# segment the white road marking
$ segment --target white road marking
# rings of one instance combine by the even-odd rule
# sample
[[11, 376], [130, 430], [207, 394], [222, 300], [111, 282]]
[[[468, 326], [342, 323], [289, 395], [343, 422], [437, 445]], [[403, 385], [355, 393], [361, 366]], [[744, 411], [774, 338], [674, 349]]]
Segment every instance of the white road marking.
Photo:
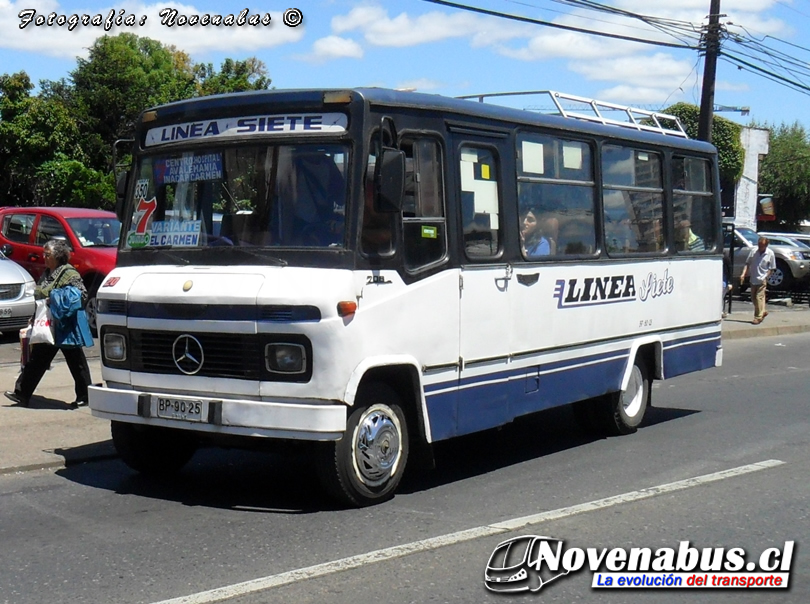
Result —
[[296, 582], [323, 576], [446, 546], [517, 530], [527, 526], [650, 498], [661, 494], [670, 493], [779, 466], [787, 462], [777, 460], [765, 461], [630, 492], [581, 504], [508, 520], [366, 553], [299, 569], [159, 602], [153, 604], [210, 604]]

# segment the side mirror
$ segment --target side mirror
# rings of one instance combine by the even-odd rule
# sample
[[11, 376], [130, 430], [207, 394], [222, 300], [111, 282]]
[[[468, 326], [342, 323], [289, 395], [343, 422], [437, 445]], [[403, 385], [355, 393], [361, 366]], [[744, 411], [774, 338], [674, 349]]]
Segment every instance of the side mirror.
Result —
[[13, 252], [13, 248], [10, 244], [6, 243], [7, 244], [3, 244], [0, 248], [0, 251], [4, 256], [9, 257], [11, 256]]
[[115, 213], [120, 222], [124, 222], [123, 214], [124, 212], [125, 199], [128, 186], [128, 172], [123, 172], [117, 177], [116, 190], [116, 194]]
[[401, 211], [404, 190], [405, 170], [405, 155], [403, 151], [389, 148], [383, 148], [378, 170], [375, 176], [375, 211], [383, 213], [397, 213]]

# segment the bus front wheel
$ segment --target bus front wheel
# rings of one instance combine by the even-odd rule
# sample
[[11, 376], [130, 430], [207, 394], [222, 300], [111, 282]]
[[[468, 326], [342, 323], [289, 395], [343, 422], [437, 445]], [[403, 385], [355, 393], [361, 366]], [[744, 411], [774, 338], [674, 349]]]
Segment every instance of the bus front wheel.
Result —
[[634, 433], [642, 422], [649, 404], [651, 385], [647, 364], [641, 359], [636, 358], [633, 365], [627, 387], [624, 391], [607, 395], [600, 400], [597, 413], [604, 432], [610, 435], [618, 435]]
[[197, 448], [197, 441], [192, 432], [132, 424], [116, 421], [111, 421], [111, 432], [114, 445], [118, 453], [127, 466], [141, 473], [151, 475], [169, 475], [177, 472], [190, 460]]
[[357, 394], [356, 405], [348, 418], [346, 430], [340, 440], [324, 444], [318, 466], [322, 485], [329, 494], [343, 503], [358, 507], [379, 503], [392, 497], [404, 473], [409, 451], [408, 430], [405, 416], [401, 408], [400, 399], [394, 390], [381, 382], [362, 385]]

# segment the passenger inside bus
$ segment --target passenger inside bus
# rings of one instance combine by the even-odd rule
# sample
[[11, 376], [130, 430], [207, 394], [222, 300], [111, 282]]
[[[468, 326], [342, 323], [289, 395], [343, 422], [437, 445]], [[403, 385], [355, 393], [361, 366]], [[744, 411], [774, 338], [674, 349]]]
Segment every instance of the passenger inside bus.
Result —
[[300, 244], [307, 246], [325, 246], [342, 243], [345, 207], [346, 188], [343, 176], [332, 158], [321, 152], [294, 155], [293, 161], [295, 177], [295, 208], [294, 212], [295, 228]]
[[523, 213], [521, 221], [521, 230], [520, 234], [524, 257], [529, 259], [549, 255], [551, 252], [550, 242], [543, 234], [538, 219], [536, 210], [530, 209]]
[[705, 251], [706, 247], [703, 239], [692, 231], [691, 227], [691, 223], [688, 219], [684, 219], [679, 223], [676, 238], [678, 251], [683, 251], [691, 252], [700, 251]]

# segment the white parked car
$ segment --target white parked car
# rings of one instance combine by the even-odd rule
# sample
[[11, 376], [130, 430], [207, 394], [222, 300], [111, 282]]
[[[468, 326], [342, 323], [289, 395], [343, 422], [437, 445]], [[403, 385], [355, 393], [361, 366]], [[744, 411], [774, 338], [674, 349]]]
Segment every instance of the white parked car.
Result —
[[34, 296], [35, 282], [33, 278], [24, 268], [0, 253], [0, 332], [9, 333], [27, 326], [30, 318], [34, 315], [35, 305]]

